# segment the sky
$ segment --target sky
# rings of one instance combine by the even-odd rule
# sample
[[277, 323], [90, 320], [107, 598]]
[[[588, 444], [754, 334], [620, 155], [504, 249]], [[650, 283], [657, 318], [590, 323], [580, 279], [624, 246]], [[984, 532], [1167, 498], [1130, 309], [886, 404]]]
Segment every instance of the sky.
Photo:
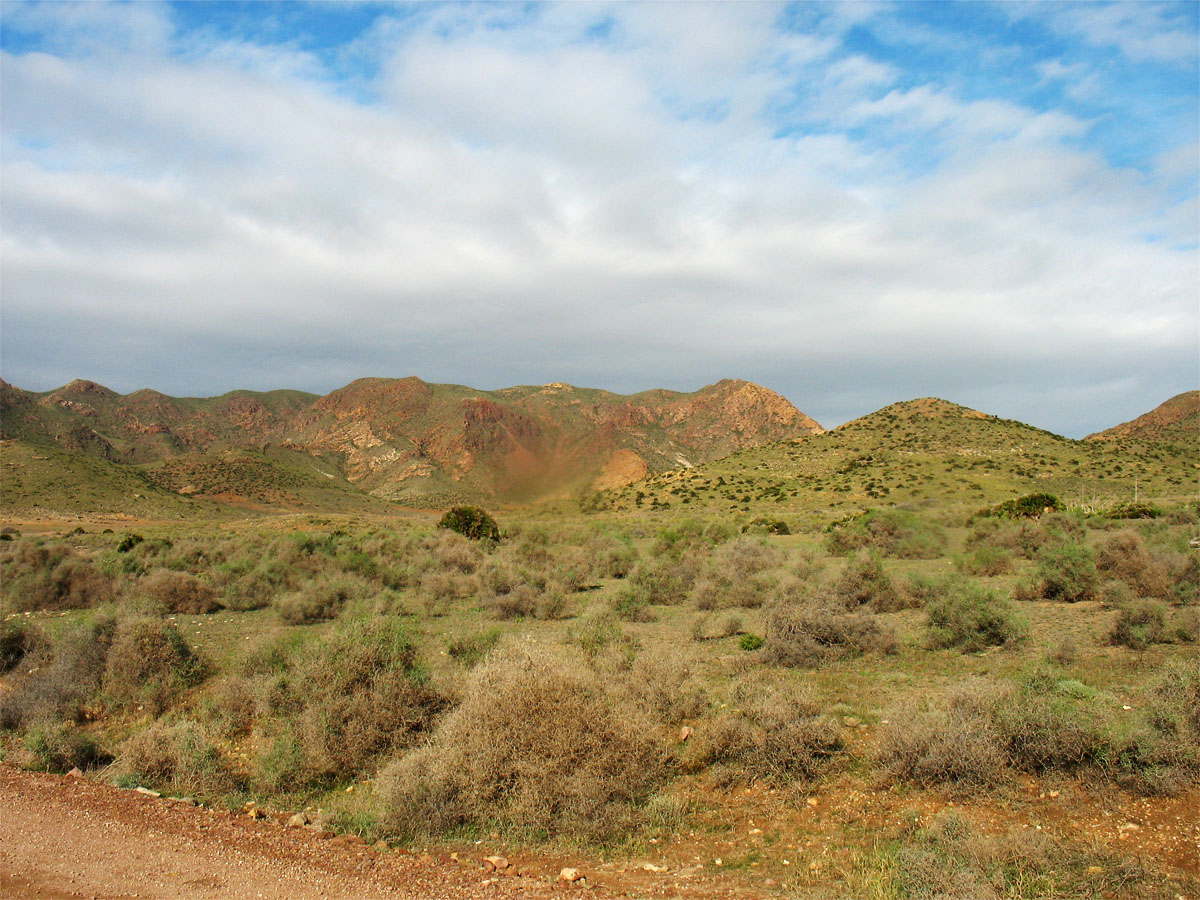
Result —
[[27, 390], [48, 390], [82, 377], [125, 393], [147, 386], [178, 396], [293, 387], [324, 394], [362, 376], [413, 376], [485, 389], [558, 381], [628, 393], [658, 387], [689, 391], [728, 377], [762, 383], [829, 428], [893, 402], [931, 395], [1075, 437], [1127, 420], [1200, 383], [1200, 3], [437, 3], [0, 3], [0, 377]]

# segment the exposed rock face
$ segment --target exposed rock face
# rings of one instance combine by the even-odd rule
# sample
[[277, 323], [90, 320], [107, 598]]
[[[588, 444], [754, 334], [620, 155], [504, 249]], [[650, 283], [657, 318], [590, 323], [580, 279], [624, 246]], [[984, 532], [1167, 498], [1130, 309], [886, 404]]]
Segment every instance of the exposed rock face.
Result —
[[178, 399], [146, 389], [123, 396], [92, 382], [76, 381], [56, 391], [36, 395], [0, 384], [6, 434], [120, 462], [161, 465], [185, 453], [216, 458], [224, 451], [276, 448], [319, 459], [355, 486], [380, 497], [426, 506], [467, 499], [529, 500], [627, 484], [665, 468], [696, 464], [762, 443], [821, 432], [820, 426], [776, 393], [749, 382], [726, 380], [690, 394], [656, 390], [625, 396], [558, 383], [485, 392], [457, 385], [433, 385], [411, 377], [399, 379], [363, 378], [320, 398], [288, 390], [261, 394], [241, 391], [209, 399]]

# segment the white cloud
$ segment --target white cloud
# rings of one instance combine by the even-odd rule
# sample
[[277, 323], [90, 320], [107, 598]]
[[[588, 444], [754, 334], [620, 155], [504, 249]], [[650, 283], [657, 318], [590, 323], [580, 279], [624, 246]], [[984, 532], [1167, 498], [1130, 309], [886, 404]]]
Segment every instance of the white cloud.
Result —
[[[308, 52], [241, 41], [201, 44], [191, 35], [184, 55], [166, 53], [159, 38], [126, 37], [120, 65], [83, 53], [3, 55], [3, 262], [6, 377], [39, 389], [80, 376], [186, 393], [284, 385], [325, 391], [361, 374], [405, 374], [481, 385], [573, 379], [626, 390], [662, 385], [689, 389], [724, 376], [760, 378], [815, 414], [814, 373], [888, 372], [886, 390], [938, 393], [936, 379], [970, 379], [958, 369], [978, 361], [980, 371], [1095, 373], [1097, 359], [1123, 361], [1131, 343], [1168, 370], [1195, 347], [1196, 256], [1172, 248], [1195, 237], [1195, 226], [1166, 199], [1197, 158], [1194, 146], [1163, 160], [1155, 178], [1131, 175], [1070, 144], [1088, 135], [1089, 122], [999, 99], [964, 100], [949, 87], [901, 83], [899, 68], [840, 51], [831, 33], [778, 35], [776, 6], [715, 4], [708, 6], [548, 6], [430, 7], [403, 25], [382, 21], [349, 52], [379, 54], [378, 101], [366, 105], [339, 92]], [[800, 92], [799, 125], [783, 136], [768, 112]], [[912, 148], [936, 148], [940, 157], [914, 177], [901, 159]], [[580, 37], [606, 16], [614, 21], [604, 40]], [[1072, 78], [1066, 67], [1045, 64], [1044, 78]], [[852, 410], [831, 408], [832, 424]], [[85, 325], [105, 341], [81, 337]]]
[[[1197, 53], [1197, 39], [1193, 28], [1188, 25], [1186, 4], [1143, 2], [1122, 2], [1118, 3], [1086, 3], [1037, 5], [1039, 13], [1047, 12], [1049, 24], [1061, 32], [1080, 37], [1097, 47], [1114, 47], [1131, 60], [1195, 64]], [[1007, 4], [1019, 8], [1022, 4]]]

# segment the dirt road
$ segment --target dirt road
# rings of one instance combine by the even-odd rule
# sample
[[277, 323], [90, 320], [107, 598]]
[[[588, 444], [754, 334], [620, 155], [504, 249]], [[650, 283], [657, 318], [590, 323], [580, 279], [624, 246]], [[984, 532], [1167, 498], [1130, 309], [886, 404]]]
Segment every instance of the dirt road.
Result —
[[326, 900], [411, 900], [527, 898], [537, 900], [585, 896], [598, 899], [616, 896], [594, 885], [565, 885], [546, 880], [547, 873], [486, 873], [479, 862], [459, 862], [391, 851], [378, 851], [342, 838], [328, 838], [312, 831], [161, 798], [155, 798], [78, 778], [27, 773], [0, 765], [0, 897], [45, 900], [161, 898], [165, 900], [259, 900], [319, 898]]

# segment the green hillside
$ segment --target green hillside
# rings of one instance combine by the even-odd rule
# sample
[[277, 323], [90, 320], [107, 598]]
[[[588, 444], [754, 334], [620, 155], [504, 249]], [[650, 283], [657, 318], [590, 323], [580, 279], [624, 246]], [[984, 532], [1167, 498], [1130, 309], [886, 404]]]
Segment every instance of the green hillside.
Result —
[[590, 498], [592, 507], [617, 510], [680, 508], [827, 519], [866, 506], [913, 504], [975, 509], [1020, 494], [1038, 491], [1054, 492], [1070, 505], [1092, 509], [1129, 501], [1180, 500], [1195, 498], [1200, 490], [1200, 465], [1193, 450], [1170, 444], [1129, 441], [1075, 441], [1014, 421], [1001, 419], [944, 401], [930, 398], [894, 404], [825, 433], [745, 450], [705, 465], [660, 473], [639, 483]]

